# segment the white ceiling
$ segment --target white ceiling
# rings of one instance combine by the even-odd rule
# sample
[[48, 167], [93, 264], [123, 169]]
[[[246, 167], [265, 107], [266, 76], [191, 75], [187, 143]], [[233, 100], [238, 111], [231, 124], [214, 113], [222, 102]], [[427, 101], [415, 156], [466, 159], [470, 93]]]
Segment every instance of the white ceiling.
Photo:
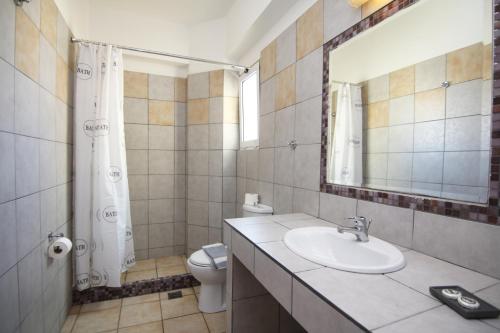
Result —
[[113, 8], [119, 11], [128, 11], [133, 10], [142, 16], [149, 16], [155, 19], [160, 19], [173, 23], [191, 25], [206, 21], [224, 17], [236, 0], [96, 0], [91, 0], [94, 5], [97, 4], [102, 7]]

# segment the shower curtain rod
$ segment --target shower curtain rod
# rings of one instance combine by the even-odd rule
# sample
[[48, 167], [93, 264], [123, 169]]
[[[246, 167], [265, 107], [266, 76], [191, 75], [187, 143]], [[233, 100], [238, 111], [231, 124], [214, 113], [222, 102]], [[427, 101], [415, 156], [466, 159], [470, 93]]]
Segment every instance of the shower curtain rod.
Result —
[[101, 45], [111, 45], [118, 48], [126, 50], [151, 54], [170, 57], [175, 58], [183, 59], [193, 61], [228, 66], [248, 72], [248, 68], [245, 66], [223, 62], [194, 57], [164, 52], [133, 47], [126, 46], [94, 41], [82, 39], [79, 39], [72, 37], [70, 42], [77, 43], [87, 43]]

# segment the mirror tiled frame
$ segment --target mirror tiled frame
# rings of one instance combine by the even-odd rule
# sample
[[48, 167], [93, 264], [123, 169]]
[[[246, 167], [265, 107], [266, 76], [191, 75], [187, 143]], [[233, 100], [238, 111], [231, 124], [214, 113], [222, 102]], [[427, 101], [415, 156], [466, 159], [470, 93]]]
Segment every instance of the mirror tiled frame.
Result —
[[450, 201], [431, 197], [417, 196], [393, 192], [386, 192], [327, 183], [327, 157], [329, 98], [329, 68], [330, 52], [344, 43], [402, 10], [406, 9], [420, 0], [394, 0], [368, 17], [359, 22], [327, 42], [323, 46], [323, 78], [322, 101], [321, 152], [320, 175], [320, 191], [336, 195], [421, 211], [431, 213], [481, 222], [500, 226], [500, 92], [500, 64], [496, 64], [500, 59], [500, 0], [493, 0], [493, 11], [492, 15], [493, 25], [493, 77], [492, 112], [489, 197], [487, 204], [473, 204]]

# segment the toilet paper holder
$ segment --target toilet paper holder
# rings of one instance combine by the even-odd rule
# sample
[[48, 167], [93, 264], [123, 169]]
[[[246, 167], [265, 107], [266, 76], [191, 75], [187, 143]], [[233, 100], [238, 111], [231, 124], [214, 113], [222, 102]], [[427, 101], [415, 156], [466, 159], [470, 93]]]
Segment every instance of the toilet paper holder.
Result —
[[48, 234], [48, 238], [49, 242], [51, 242], [56, 239], [59, 238], [64, 237], [64, 233], [59, 233], [53, 234], [55, 233], [51, 232]]

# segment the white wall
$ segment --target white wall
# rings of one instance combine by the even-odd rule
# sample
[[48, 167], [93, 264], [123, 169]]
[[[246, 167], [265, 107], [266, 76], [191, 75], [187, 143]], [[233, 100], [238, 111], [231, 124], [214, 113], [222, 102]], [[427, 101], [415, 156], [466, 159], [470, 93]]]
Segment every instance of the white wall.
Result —
[[[356, 83], [380, 76], [422, 61], [489, 39], [491, 43], [491, 17], [485, 18], [484, 11], [485, 1], [492, 3], [488, 0], [424, 0], [388, 19], [382, 23], [348, 42], [332, 52], [330, 57], [330, 71], [332, 80]], [[489, 29], [485, 37], [485, 24]]]

